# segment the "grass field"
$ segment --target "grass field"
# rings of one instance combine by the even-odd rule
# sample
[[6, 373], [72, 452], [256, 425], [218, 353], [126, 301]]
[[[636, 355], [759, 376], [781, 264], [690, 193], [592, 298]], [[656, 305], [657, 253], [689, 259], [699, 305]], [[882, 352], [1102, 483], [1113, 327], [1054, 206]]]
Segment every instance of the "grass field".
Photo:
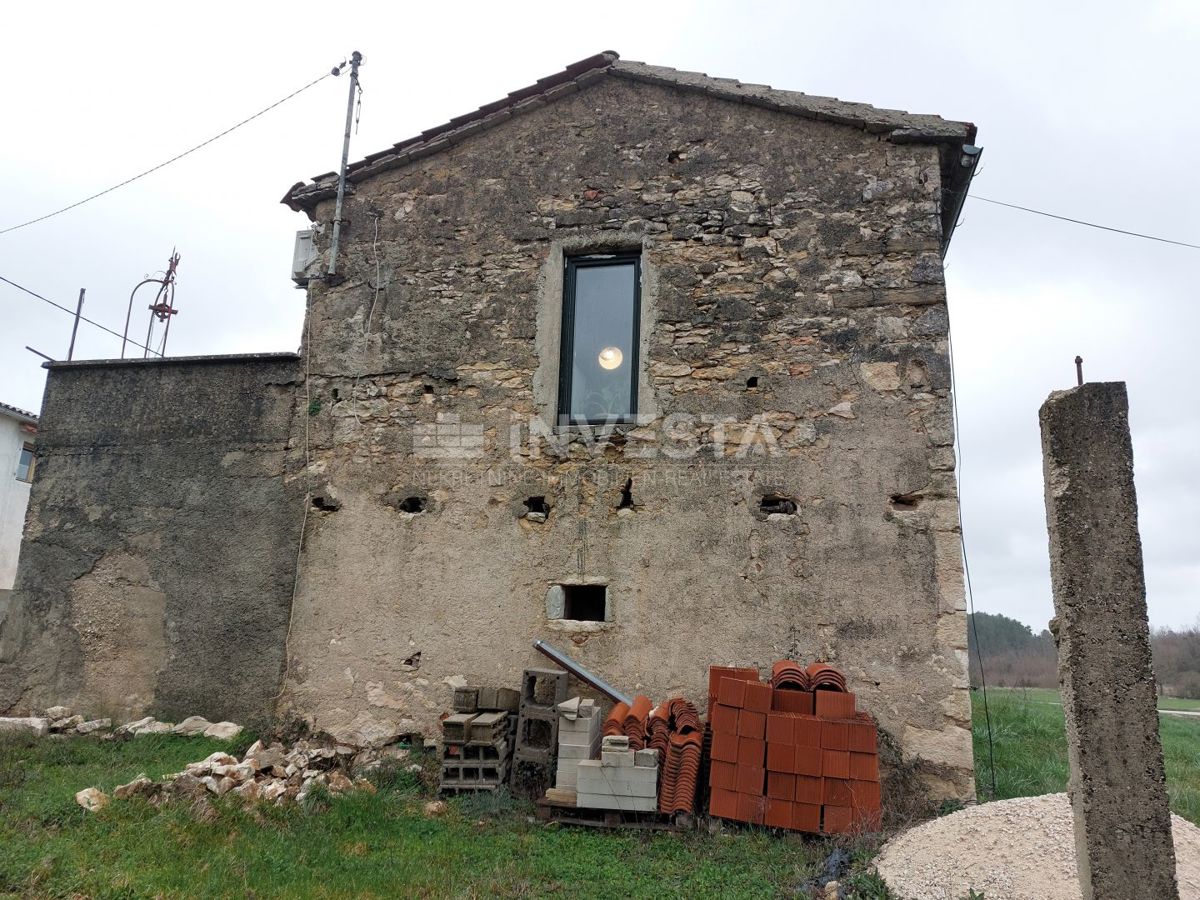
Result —
[[[531, 807], [511, 800], [455, 800], [444, 815], [429, 818], [421, 808], [430, 795], [416, 776], [396, 771], [381, 777], [379, 793], [322, 799], [306, 808], [243, 807], [230, 798], [199, 807], [179, 803], [157, 810], [141, 800], [115, 802], [98, 815], [84, 812], [73, 801], [75, 791], [94, 784], [108, 791], [144, 772], [154, 778], [223, 748], [235, 753], [253, 740], [249, 736], [231, 745], [204, 739], [153, 736], [122, 743], [104, 743], [82, 738], [0, 743], [0, 896], [160, 897], [554, 897], [794, 897], [819, 871], [833, 845], [823, 840], [750, 829], [670, 835], [620, 834], [550, 827], [531, 821]], [[996, 799], [1064, 790], [1067, 774], [1062, 710], [1053, 691], [989, 691], [996, 770]], [[1161, 723], [1173, 809], [1200, 824], [1200, 719], [1162, 716]], [[856, 861], [850, 896], [859, 900], [887, 900], [887, 891], [866, 871], [873, 844], [849, 845]], [[990, 799], [991, 777], [981, 698], [976, 693], [974, 733], [980, 800]]]
[[[1058, 692], [1044, 689], [991, 689], [988, 693], [995, 761], [996, 791], [992, 798], [987, 733], [981, 693], [973, 692], [974, 714], [974, 743], [978, 791], [981, 800], [1037, 795], [1066, 789], [1068, 774], [1063, 712]], [[1159, 716], [1172, 811], [1200, 825], [1200, 717]], [[1185, 705], [1197, 701], [1174, 701]]]
[[[94, 784], [108, 791], [143, 772], [155, 778], [220, 749], [240, 749], [209, 740], [152, 735], [117, 745], [84, 739], [0, 744], [0, 896], [186, 897], [526, 897], [531, 896], [610, 897], [791, 897], [820, 870], [831, 847], [826, 841], [751, 829], [726, 834], [649, 835], [578, 830], [530, 822], [531, 807], [511, 801], [455, 800], [443, 816], [428, 818], [421, 809], [428, 797], [414, 777], [403, 772], [384, 779], [378, 793], [327, 799], [312, 809], [244, 808], [230, 798], [199, 809], [180, 803], [157, 810], [141, 800], [114, 802], [100, 814], [85, 813], [73, 800], [75, 791]], [[860, 898], [884, 898], [873, 876], [859, 872]], [[857, 850], [861, 870], [872, 854]]]

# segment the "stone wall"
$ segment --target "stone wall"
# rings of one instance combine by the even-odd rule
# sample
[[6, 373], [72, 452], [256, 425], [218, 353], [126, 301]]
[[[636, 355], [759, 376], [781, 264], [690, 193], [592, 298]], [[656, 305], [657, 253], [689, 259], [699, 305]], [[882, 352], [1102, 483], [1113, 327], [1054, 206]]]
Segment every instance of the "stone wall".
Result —
[[[831, 660], [927, 780], [932, 799], [973, 797], [965, 621], [956, 505], [945, 298], [940, 253], [940, 175], [937, 149], [665, 87], [608, 79], [441, 152], [361, 182], [349, 198], [339, 267], [346, 281], [310, 287], [307, 347], [312, 376], [298, 400], [294, 444], [308, 443], [313, 500], [294, 616], [283, 711], [339, 733], [434, 732], [455, 680], [514, 684], [522, 668], [537, 662], [530, 642], [545, 637], [626, 691], [703, 700], [708, 664], [768, 665], [779, 657]], [[589, 432], [558, 434], [553, 426], [563, 254], [615, 249], [642, 252], [642, 422], [599, 439]], [[559, 582], [604, 582], [610, 591], [607, 621], [582, 623], [548, 617]], [[771, 491], [795, 500], [796, 513], [767, 515], [759, 503]], [[547, 520], [523, 515], [529, 497], [546, 498]], [[327, 227], [333, 203], [322, 202], [315, 215]]]
[[124, 721], [148, 712], [169, 717], [199, 714], [215, 720], [264, 721], [270, 717], [280, 682], [302, 510], [300, 497], [291, 498], [282, 478], [299, 376], [295, 355], [51, 363], [38, 438], [38, 463], [16, 587], [0, 626], [0, 711], [23, 711], [58, 703]]

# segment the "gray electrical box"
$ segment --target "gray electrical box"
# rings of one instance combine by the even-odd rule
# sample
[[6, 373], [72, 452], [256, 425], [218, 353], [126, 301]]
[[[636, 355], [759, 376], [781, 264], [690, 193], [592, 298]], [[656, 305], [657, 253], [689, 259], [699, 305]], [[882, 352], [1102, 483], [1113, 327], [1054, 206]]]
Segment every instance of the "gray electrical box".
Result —
[[306, 287], [311, 277], [307, 270], [317, 260], [318, 254], [315, 245], [315, 231], [311, 229], [296, 232], [292, 269], [292, 279], [299, 287]]

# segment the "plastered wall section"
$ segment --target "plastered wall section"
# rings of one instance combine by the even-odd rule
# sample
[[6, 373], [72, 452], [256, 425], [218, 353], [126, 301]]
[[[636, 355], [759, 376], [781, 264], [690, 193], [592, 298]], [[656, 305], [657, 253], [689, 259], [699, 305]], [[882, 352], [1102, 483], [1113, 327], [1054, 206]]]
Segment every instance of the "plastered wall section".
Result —
[[[310, 287], [308, 393], [298, 401], [312, 465], [291, 476], [317, 496], [306, 535], [281, 713], [346, 736], [377, 738], [416, 731], [433, 737], [456, 682], [516, 684], [522, 668], [539, 663], [530, 643], [545, 638], [626, 691], [703, 701], [709, 664], [768, 665], [780, 657], [833, 662], [924, 778], [932, 799], [973, 797], [965, 622], [955, 487], [945, 296], [940, 252], [938, 155], [934, 147], [889, 144], [874, 135], [667, 88], [608, 80], [431, 157], [357, 185], [347, 202], [340, 284]], [[592, 434], [554, 433], [563, 254], [639, 249], [643, 260], [641, 422], [598, 442]], [[606, 622], [555, 619], [552, 586], [566, 581], [607, 584]], [[759, 505], [773, 491], [795, 501], [795, 514], [767, 515]], [[550, 513], [543, 523], [523, 514], [529, 497], [544, 497]], [[327, 226], [333, 210], [325, 203], [316, 217]]]
[[21, 422], [0, 412], [0, 590], [11, 589], [14, 584], [24, 522], [30, 491], [30, 484], [16, 477], [21, 451], [25, 443], [34, 443], [35, 436], [23, 430]]
[[150, 713], [174, 721], [191, 714], [250, 723], [269, 720], [279, 685], [302, 507], [288, 498], [283, 480], [284, 458], [291, 431], [298, 366], [294, 354], [274, 357], [60, 364], [50, 366], [38, 439], [39, 457], [16, 587], [0, 630], [0, 710], [21, 712], [62, 702], [90, 715], [110, 715], [123, 720]]

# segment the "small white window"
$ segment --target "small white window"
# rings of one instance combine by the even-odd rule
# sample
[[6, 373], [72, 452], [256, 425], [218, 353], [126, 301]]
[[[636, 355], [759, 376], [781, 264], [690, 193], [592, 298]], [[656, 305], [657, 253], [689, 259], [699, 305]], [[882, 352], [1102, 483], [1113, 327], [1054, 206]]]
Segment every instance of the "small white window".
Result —
[[35, 466], [35, 458], [33, 445], [27, 443], [22, 446], [19, 458], [16, 475], [17, 480], [25, 482], [32, 482]]

